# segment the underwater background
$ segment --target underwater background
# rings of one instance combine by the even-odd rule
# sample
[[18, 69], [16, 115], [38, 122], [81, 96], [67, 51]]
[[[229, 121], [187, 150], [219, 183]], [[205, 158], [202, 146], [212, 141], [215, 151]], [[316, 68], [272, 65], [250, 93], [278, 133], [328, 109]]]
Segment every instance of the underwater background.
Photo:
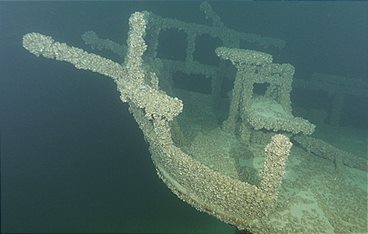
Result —
[[[141, 131], [128, 111], [128, 105], [121, 102], [113, 81], [95, 73], [75, 69], [72, 65], [36, 57], [22, 47], [22, 35], [31, 32], [37, 32], [51, 36], [58, 41], [93, 52], [80, 38], [83, 33], [92, 29], [101, 37], [125, 44], [128, 27], [128, 17], [135, 11], [147, 10], [162, 16], [200, 24], [206, 24], [203, 14], [199, 9], [199, 1], [151, 2], [0, 2], [0, 118], [1, 160], [1, 232], [79, 232], [220, 233], [235, 233], [235, 228], [197, 211], [177, 198], [158, 178]], [[276, 63], [290, 63], [296, 67], [295, 79], [308, 79], [313, 72], [332, 74], [368, 82], [368, 2], [234, 2], [216, 1], [210, 3], [226, 26], [242, 32], [248, 32], [286, 40], [286, 48], [272, 54]], [[339, 129], [317, 133], [327, 141], [342, 142], [341, 148], [367, 158], [368, 126], [368, 99], [351, 96], [346, 99]], [[292, 103], [326, 109], [331, 104], [325, 96], [312, 96], [292, 93]], [[119, 62], [119, 58], [107, 54], [110, 59]], [[356, 138], [345, 140], [345, 133]], [[329, 129], [327, 121], [325, 129]]]

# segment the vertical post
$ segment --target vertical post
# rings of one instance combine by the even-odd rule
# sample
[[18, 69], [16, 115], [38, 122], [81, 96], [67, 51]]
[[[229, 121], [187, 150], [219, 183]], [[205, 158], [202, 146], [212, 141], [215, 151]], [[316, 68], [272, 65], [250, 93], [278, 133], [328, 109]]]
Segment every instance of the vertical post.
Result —
[[195, 50], [195, 46], [196, 34], [193, 32], [187, 32], [187, 41], [186, 58], [186, 63], [192, 63], [193, 61], [193, 54]]
[[270, 143], [265, 147], [265, 151], [266, 157], [262, 171], [261, 176], [260, 189], [264, 191], [267, 195], [269, 199], [273, 200], [277, 198], [278, 193], [280, 185], [281, 185], [283, 176], [285, 172], [285, 168], [286, 164], [292, 145], [288, 137], [280, 134], [276, 134], [278, 135], [273, 136]]

